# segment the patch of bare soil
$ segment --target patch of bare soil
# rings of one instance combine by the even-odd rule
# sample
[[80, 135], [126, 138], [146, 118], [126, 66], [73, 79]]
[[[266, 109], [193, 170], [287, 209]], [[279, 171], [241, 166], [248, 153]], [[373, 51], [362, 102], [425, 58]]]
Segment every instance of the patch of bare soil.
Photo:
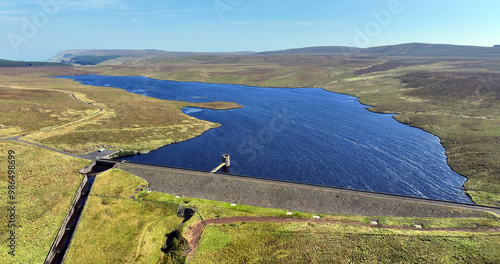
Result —
[[195, 253], [205, 227], [205, 223], [204, 222], [200, 222], [196, 224], [188, 227], [186, 232], [185, 232], [184, 236], [188, 242], [188, 245], [190, 250], [187, 254], [185, 259], [189, 262], [191, 260]]

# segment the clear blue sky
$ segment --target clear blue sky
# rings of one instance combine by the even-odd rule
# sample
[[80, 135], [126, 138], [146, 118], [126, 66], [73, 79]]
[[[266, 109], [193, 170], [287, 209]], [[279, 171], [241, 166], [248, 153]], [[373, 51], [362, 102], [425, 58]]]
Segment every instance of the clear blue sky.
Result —
[[261, 51], [314, 46], [333, 46], [342, 45], [366, 47], [415, 42], [489, 46], [500, 43], [500, 1], [442, 0], [374, 0], [352, 1], [328, 0], [307, 1], [303, 0], [272, 1], [268, 0], [153, 0], [144, 1], [132, 0], [0, 0], [0, 58], [16, 60], [46, 60], [61, 50], [72, 49], [157, 49], [173, 51]]

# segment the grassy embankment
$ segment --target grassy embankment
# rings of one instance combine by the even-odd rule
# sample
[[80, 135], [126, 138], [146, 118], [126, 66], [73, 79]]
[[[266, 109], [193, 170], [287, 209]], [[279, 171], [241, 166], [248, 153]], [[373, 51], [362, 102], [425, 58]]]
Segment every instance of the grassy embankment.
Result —
[[[75, 193], [81, 182], [82, 177], [77, 171], [91, 162], [73, 158], [43, 149], [24, 144], [0, 141], [0, 186], [1, 194], [0, 205], [2, 209], [0, 231], [0, 238], [2, 250], [0, 252], [0, 263], [39, 263], [43, 262], [67, 213]], [[11, 200], [7, 192], [9, 184], [8, 173], [8, 154], [9, 150], [15, 151], [15, 199]], [[15, 256], [9, 255], [7, 245], [11, 242], [7, 240], [11, 231], [15, 231]], [[16, 202], [14, 215], [15, 227], [8, 227], [12, 214], [6, 210], [13, 204], [7, 204], [8, 200]]]
[[119, 75], [143, 75], [154, 78], [183, 81], [197, 81], [215, 83], [229, 83], [271, 87], [321, 87], [327, 90], [353, 95], [360, 98], [361, 102], [373, 106], [372, 111], [398, 114], [395, 118], [404, 123], [424, 129], [439, 137], [446, 150], [449, 164], [454, 170], [468, 178], [465, 189], [477, 204], [500, 206], [500, 113], [500, 71], [498, 59], [472, 58], [404, 58], [383, 59], [363, 57], [282, 55], [284, 56], [221, 57], [217, 56], [202, 56], [183, 58], [161, 58], [141, 60], [130, 62], [130, 66], [103, 66], [98, 69], [102, 74]]
[[[21, 138], [70, 153], [84, 153], [93, 151], [101, 147], [112, 149], [151, 150], [167, 144], [184, 140], [197, 136], [209, 129], [220, 125], [191, 117], [182, 113], [181, 108], [191, 106], [219, 109], [227, 109], [241, 107], [236, 104], [227, 102], [195, 103], [161, 100], [129, 93], [123, 90], [106, 87], [94, 87], [81, 85], [73, 81], [65, 79], [58, 79], [42, 76], [65, 74], [87, 74], [93, 72], [65, 67], [61, 68], [14, 69], [10, 68], [1, 71], [0, 94], [2, 98], [2, 108], [7, 109], [0, 114], [4, 129], [0, 129], [0, 136], [5, 137], [41, 131]], [[72, 98], [72, 93], [85, 104]], [[93, 116], [78, 120], [89, 115]], [[104, 109], [100, 113], [98, 108]]]
[[[379, 224], [402, 227], [403, 229], [391, 228], [375, 228], [365, 225], [373, 218], [361, 216], [343, 216], [321, 215], [322, 220], [331, 222], [307, 222], [313, 214], [294, 212], [293, 217], [302, 218], [305, 222], [278, 223], [241, 222], [215, 225], [210, 223], [206, 228], [191, 263], [236, 263], [259, 262], [286, 263], [365, 262], [394, 262], [409, 263], [420, 262], [455, 263], [483, 263], [500, 261], [500, 253], [495, 250], [500, 244], [500, 232], [474, 232], [463, 228], [477, 228], [500, 227], [500, 222], [493, 218], [447, 219], [378, 217]], [[146, 184], [144, 180], [119, 170], [110, 170], [97, 177], [72, 245], [69, 250], [67, 261], [71, 263], [171, 263], [183, 263], [192, 233], [191, 227], [200, 222], [201, 218], [197, 213], [181, 227], [176, 227], [183, 219], [176, 216], [177, 205], [182, 204], [190, 208], [196, 208], [204, 219], [218, 219], [237, 216], [271, 216], [286, 217], [286, 210], [260, 208], [191, 198], [141, 190]], [[162, 253], [168, 234], [179, 230], [181, 235], [170, 252]], [[413, 227], [415, 223], [420, 223], [426, 228], [457, 228], [456, 231], [445, 230], [423, 231], [404, 227]], [[349, 221], [360, 224], [352, 225], [332, 221]]]
[[[197, 206], [201, 214], [209, 216], [218, 215], [283, 215], [283, 210], [263, 208], [256, 208], [244, 206], [238, 209], [225, 203], [188, 198], [175, 198], [175, 195], [152, 192], [150, 193], [140, 189], [146, 185], [145, 181], [135, 176], [119, 170], [111, 170], [99, 175], [96, 179], [69, 252], [67, 260], [70, 263], [127, 263], [131, 262], [144, 263], [156, 263], [159, 259], [164, 257], [160, 249], [165, 243], [167, 234], [175, 230], [184, 230], [184, 226], [176, 228], [183, 220], [176, 215], [177, 206], [181, 203], [192, 208]], [[188, 224], [200, 221], [198, 217], [194, 217]], [[92, 259], [85, 257], [92, 255]]]
[[383, 229], [335, 224], [301, 223], [288, 224], [274, 223], [258, 223], [243, 222], [213, 226], [209, 226], [206, 230], [196, 255], [191, 263], [494, 263], [500, 261], [500, 256], [497, 249], [499, 240], [498, 235], [482, 234], [462, 232], [416, 231]]

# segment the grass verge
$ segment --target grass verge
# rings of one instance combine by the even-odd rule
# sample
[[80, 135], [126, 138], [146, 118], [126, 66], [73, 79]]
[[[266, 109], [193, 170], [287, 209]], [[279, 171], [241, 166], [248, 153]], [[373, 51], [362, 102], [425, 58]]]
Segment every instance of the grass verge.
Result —
[[433, 232], [382, 229], [347, 225], [314, 223], [264, 223], [241, 222], [237, 223], [210, 226], [206, 228], [195, 256], [191, 263], [495, 263], [500, 261], [500, 252], [494, 249], [500, 245], [500, 234], [495, 234], [456, 232]]
[[110, 170], [97, 176], [92, 189], [84, 211], [74, 236], [73, 242], [69, 249], [66, 261], [70, 263], [157, 263], [163, 256], [161, 249], [166, 240], [166, 236], [183, 220], [176, 215], [177, 205], [172, 203], [166, 203], [144, 200], [138, 198], [139, 193], [143, 193], [142, 189], [146, 184], [144, 180], [119, 170]]
[[[91, 162], [66, 156], [40, 148], [23, 144], [0, 141], [0, 185], [1, 195], [0, 204], [2, 209], [0, 231], [0, 238], [2, 249], [0, 253], [0, 263], [42, 263], [47, 255], [55, 237], [68, 211], [76, 191], [80, 184], [82, 177], [77, 171]], [[9, 187], [8, 176], [8, 154], [10, 150], [15, 152], [15, 187], [14, 192], [15, 199], [10, 199], [7, 191]], [[15, 256], [8, 255], [7, 242], [11, 231], [15, 231]], [[15, 206], [14, 218], [6, 209], [11, 206]], [[15, 227], [8, 227], [9, 220], [15, 220]], [[13, 200], [16, 204], [6, 204]]]
[[[326, 261], [341, 262], [381, 262], [392, 261], [404, 263], [435, 261], [439, 263], [466, 263], [470, 261], [497, 261], [500, 257], [493, 249], [500, 245], [500, 234], [460, 230], [466, 228], [500, 228], [500, 221], [493, 217], [460, 219], [380, 217], [376, 218], [381, 226], [393, 226], [401, 228], [375, 228], [367, 225], [374, 217], [319, 215], [324, 222], [306, 222], [314, 218], [312, 213], [293, 212], [290, 217], [285, 210], [238, 205], [147, 191], [145, 181], [121, 170], [113, 169], [98, 175], [68, 254], [68, 263], [184, 263], [189, 246], [191, 228], [205, 219], [223, 219], [231, 217], [262, 216], [303, 218], [305, 222], [265, 223], [243, 222], [221, 224], [208, 224], [192, 263], [237, 263], [260, 262], [293, 263], [313, 262], [322, 263]], [[179, 228], [183, 219], [175, 216], [179, 204], [196, 209], [197, 213]], [[404, 230], [416, 223], [420, 223], [425, 228], [456, 228], [458, 231], [432, 231]], [[176, 250], [164, 254], [169, 239], [169, 247]], [[93, 255], [91, 261], [86, 257]]]

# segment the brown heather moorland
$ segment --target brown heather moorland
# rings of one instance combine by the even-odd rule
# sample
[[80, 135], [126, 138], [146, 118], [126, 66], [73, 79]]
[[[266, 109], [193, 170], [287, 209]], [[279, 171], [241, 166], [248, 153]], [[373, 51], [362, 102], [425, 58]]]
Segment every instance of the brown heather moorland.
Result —
[[45, 77], [68, 74], [86, 74], [94, 72], [70, 67], [50, 67], [45, 68], [5, 68], [1, 70], [0, 96], [7, 100], [2, 100], [2, 105], [1, 121], [4, 127], [0, 132], [3, 138], [27, 134], [21, 139], [70, 153], [87, 153], [102, 147], [115, 149], [151, 150], [171, 143], [185, 140], [197, 136], [209, 129], [220, 125], [197, 119], [181, 113], [182, 107], [191, 106], [220, 109], [226, 109], [242, 107], [234, 103], [224, 102], [201, 103], [197, 104], [183, 102], [162, 100], [129, 93], [123, 90], [106, 87], [95, 87], [82, 85], [70, 80]]

